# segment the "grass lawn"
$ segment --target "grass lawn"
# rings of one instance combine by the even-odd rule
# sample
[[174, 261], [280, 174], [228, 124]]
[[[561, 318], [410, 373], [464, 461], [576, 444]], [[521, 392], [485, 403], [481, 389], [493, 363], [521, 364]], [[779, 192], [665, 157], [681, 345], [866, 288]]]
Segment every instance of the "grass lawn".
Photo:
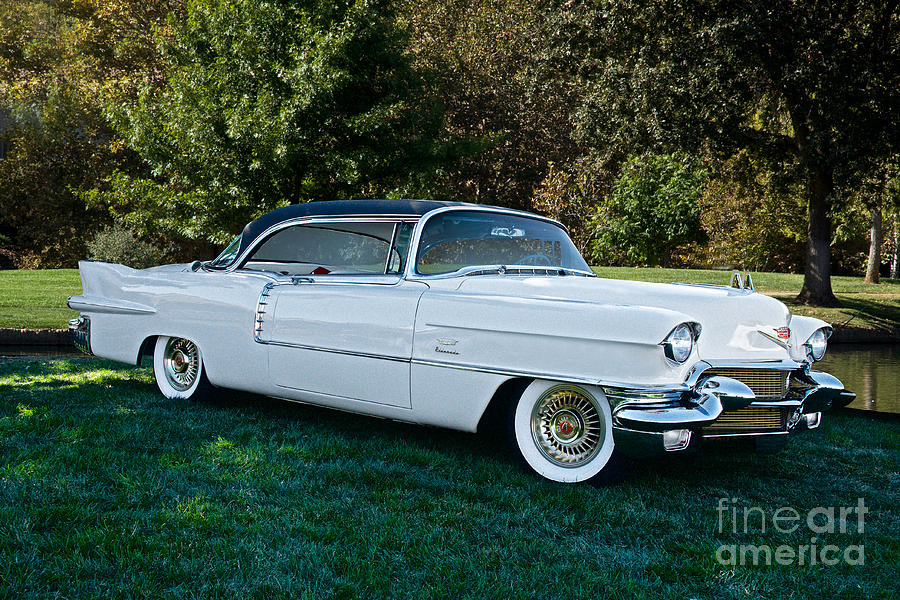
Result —
[[[797, 437], [786, 452], [766, 457], [724, 449], [692, 459], [640, 463], [625, 483], [605, 489], [548, 483], [517, 468], [503, 440], [373, 419], [250, 396], [228, 396], [204, 404], [166, 400], [156, 392], [150, 370], [87, 359], [0, 362], [0, 597], [25, 597], [420, 598], [890, 598], [900, 593], [895, 570], [900, 561], [900, 427], [847, 413], [830, 414], [818, 431]], [[715, 558], [721, 545], [807, 546], [813, 536], [818, 547], [864, 545], [864, 564], [723, 566]], [[718, 530], [718, 499], [733, 498], [739, 507], [760, 507], [770, 518], [779, 507], [793, 507], [804, 517], [797, 532], [779, 533], [752, 516], [749, 531]], [[862, 534], [851, 516], [847, 532], [812, 534], [804, 519], [814, 507], [855, 506], [861, 497], [869, 509]]]
[[0, 328], [33, 329], [62, 329], [66, 327], [68, 320], [78, 316], [78, 312], [67, 309], [66, 300], [69, 296], [81, 294], [81, 280], [77, 269], [54, 269], [52, 270], [0, 270]]
[[[759, 292], [774, 296], [790, 305], [792, 312], [821, 318], [835, 325], [847, 323], [851, 326], [873, 329], [896, 329], [900, 324], [900, 280], [884, 279], [879, 285], [865, 284], [859, 277], [832, 277], [833, 287], [844, 306], [840, 308], [811, 308], [793, 303], [793, 299], [802, 287], [802, 275], [771, 273], [753, 273], [754, 283]], [[68, 320], [78, 315], [66, 307], [66, 297], [81, 294], [80, 278], [76, 269], [60, 269], [37, 271], [0, 271], [0, 328], [65, 328]], [[660, 282], [682, 282], [727, 284], [731, 274], [725, 271], [642, 268], [595, 267], [594, 271], [602, 277]]]

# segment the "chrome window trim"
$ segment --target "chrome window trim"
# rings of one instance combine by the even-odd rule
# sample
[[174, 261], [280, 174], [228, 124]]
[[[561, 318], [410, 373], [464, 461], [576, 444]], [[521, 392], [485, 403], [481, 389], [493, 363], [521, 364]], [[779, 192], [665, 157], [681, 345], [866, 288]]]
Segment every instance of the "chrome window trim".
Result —
[[227, 268], [215, 271], [228, 273], [239, 270], [239, 266], [245, 262], [251, 253], [255, 250], [272, 235], [289, 227], [301, 225], [315, 225], [349, 223], [377, 223], [392, 222], [396, 224], [407, 223], [415, 223], [421, 218], [412, 218], [408, 215], [353, 215], [320, 217], [322, 216], [308, 216], [298, 217], [280, 222], [271, 226], [258, 235], [252, 244], [231, 263]]
[[[426, 280], [433, 279], [440, 279], [461, 276], [460, 272], [473, 266], [464, 267], [451, 273], [431, 274], [425, 274], [417, 272], [416, 267], [418, 261], [419, 247], [422, 232], [427, 221], [439, 215], [449, 212], [481, 212], [510, 215], [542, 221], [560, 227], [568, 237], [568, 230], [562, 223], [550, 218], [528, 212], [512, 209], [474, 205], [469, 206], [452, 206], [437, 208], [422, 215], [415, 227], [410, 243], [410, 252], [404, 275], [408, 279]], [[485, 265], [489, 267], [496, 267], [496, 265]]]
[[[395, 222], [393, 227], [384, 268], [383, 271], [386, 276], [389, 272], [389, 270], [392, 257], [392, 252], [394, 249], [397, 238], [401, 224], [399, 222]], [[397, 255], [400, 256], [399, 250]], [[401, 261], [402, 263], [402, 256]]]
[[448, 273], [428, 274], [415, 274], [415, 280], [435, 280], [471, 276], [486, 271], [497, 271], [496, 275], [510, 277], [518, 277], [537, 276], [539, 273], [524, 273], [516, 271], [543, 271], [545, 275], [557, 274], [557, 276], [570, 274], [574, 276], [597, 277], [596, 274], [574, 269], [559, 267], [530, 266], [496, 265], [471, 265]]

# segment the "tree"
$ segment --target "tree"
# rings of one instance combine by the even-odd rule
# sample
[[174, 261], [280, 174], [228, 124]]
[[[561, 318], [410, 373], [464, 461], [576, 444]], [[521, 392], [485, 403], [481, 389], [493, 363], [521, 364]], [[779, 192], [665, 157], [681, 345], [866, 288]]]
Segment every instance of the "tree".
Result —
[[[433, 195], [450, 199], [490, 203], [531, 210], [536, 187], [556, 186], [554, 181], [543, 182], [546, 176], [556, 177], [582, 152], [572, 137], [571, 111], [581, 93], [581, 85], [561, 68], [565, 63], [558, 54], [547, 28], [553, 26], [547, 4], [536, 0], [405, 0], [399, 11], [399, 19], [410, 31], [409, 53], [416, 63], [434, 73], [444, 110], [444, 128], [457, 142], [454, 146], [455, 153], [444, 162], [440, 178], [432, 186]], [[551, 164], [555, 165], [557, 171], [551, 175]]]
[[641, 266], [656, 266], [671, 259], [678, 245], [704, 240], [700, 222], [699, 200], [706, 173], [686, 158], [669, 155], [645, 155], [631, 158], [626, 162], [610, 196], [599, 203], [593, 222], [595, 229], [593, 248], [595, 257], [602, 263], [618, 262]]
[[739, 268], [744, 270], [794, 272], [802, 271], [805, 230], [804, 205], [801, 186], [780, 176], [771, 166], [752, 158], [745, 150], [723, 161], [709, 161], [710, 176], [704, 187], [700, 201], [702, 225], [708, 240], [705, 250], [707, 263], [719, 267]]
[[596, 232], [593, 216], [600, 191], [597, 185], [597, 178], [590, 173], [577, 168], [566, 170], [550, 162], [548, 173], [539, 187], [535, 190], [532, 209], [562, 223], [568, 228], [570, 238], [582, 254], [587, 254], [591, 242]]
[[48, 0], [8, 0], [0, 5], [0, 115], [8, 113], [10, 122], [0, 133], [8, 150], [0, 160], [0, 234], [6, 235], [13, 250], [13, 264], [32, 266], [70, 266], [85, 255], [85, 241], [110, 219], [102, 205], [87, 210], [78, 192], [92, 188], [115, 169], [128, 170], [134, 167], [134, 157], [121, 146], [104, 115], [102, 106], [110, 98], [132, 95], [136, 81], [153, 80], [157, 55], [151, 32], [161, 36], [169, 13], [177, 12], [182, 0], [81, 0], [77, 2]]
[[136, 104], [113, 112], [118, 131], [149, 167], [144, 177], [120, 174], [108, 180], [109, 188], [94, 195], [93, 200], [109, 203], [140, 230], [154, 229], [223, 242], [248, 220], [283, 204], [339, 198], [390, 194], [416, 174], [433, 168], [441, 115], [422, 76], [403, 54], [405, 39], [394, 23], [388, 1], [375, 0], [259, 3], [255, 0], [188, 0], [184, 24], [178, 24], [162, 48], [165, 74], [162, 86], [145, 86]]
[[870, 237], [869, 250], [865, 276], [865, 283], [879, 283], [882, 253], [883, 233], [883, 220], [884, 212], [900, 206], [900, 165], [896, 164], [899, 157], [895, 156], [892, 161], [886, 161], [876, 173], [867, 180], [862, 188], [863, 192], [867, 194], [865, 204], [870, 216]]
[[598, 153], [606, 157], [632, 149], [679, 148], [690, 152], [703, 148], [728, 156], [743, 148], [761, 159], [793, 164], [793, 176], [805, 185], [808, 220], [805, 276], [800, 301], [828, 305], [837, 304], [830, 283], [831, 206], [855, 173], [862, 172], [900, 147], [900, 16], [896, 2], [762, 0], [740, 3], [723, 3], [710, 0], [688, 3], [608, 2], [566, 4], [560, 7], [559, 36], [585, 57], [578, 73], [589, 81], [590, 88], [577, 123], [581, 139], [592, 140]]

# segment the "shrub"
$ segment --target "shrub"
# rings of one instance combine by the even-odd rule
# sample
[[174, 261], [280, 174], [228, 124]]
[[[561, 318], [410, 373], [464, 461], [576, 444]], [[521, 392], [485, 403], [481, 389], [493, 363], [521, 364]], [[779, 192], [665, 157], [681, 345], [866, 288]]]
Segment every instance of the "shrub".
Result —
[[93, 260], [123, 264], [138, 269], [146, 268], [163, 262], [164, 251], [155, 245], [137, 237], [134, 232], [121, 224], [117, 223], [98, 232], [88, 245], [88, 259]]
[[700, 210], [698, 202], [707, 173], [687, 157], [672, 155], [645, 155], [631, 157], [625, 164], [613, 187], [612, 193], [600, 202], [593, 217], [594, 237], [591, 247], [593, 258], [600, 264], [616, 264], [638, 266], [681, 266], [686, 260], [682, 246], [703, 243], [705, 237], [700, 225]]

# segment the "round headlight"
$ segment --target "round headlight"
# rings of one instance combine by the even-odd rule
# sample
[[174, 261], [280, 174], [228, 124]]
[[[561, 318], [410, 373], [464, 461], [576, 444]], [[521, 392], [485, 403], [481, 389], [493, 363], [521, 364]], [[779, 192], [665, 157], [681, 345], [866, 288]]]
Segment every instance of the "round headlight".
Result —
[[817, 361], [821, 360], [825, 355], [827, 348], [827, 341], [828, 335], [825, 328], [820, 328], [814, 332], [806, 342], [805, 346], [807, 350], [807, 354], [812, 360]]
[[675, 327], [665, 341], [664, 345], [666, 356], [670, 359], [678, 363], [682, 363], [686, 361], [691, 354], [694, 342], [694, 334], [690, 325], [685, 322]]

